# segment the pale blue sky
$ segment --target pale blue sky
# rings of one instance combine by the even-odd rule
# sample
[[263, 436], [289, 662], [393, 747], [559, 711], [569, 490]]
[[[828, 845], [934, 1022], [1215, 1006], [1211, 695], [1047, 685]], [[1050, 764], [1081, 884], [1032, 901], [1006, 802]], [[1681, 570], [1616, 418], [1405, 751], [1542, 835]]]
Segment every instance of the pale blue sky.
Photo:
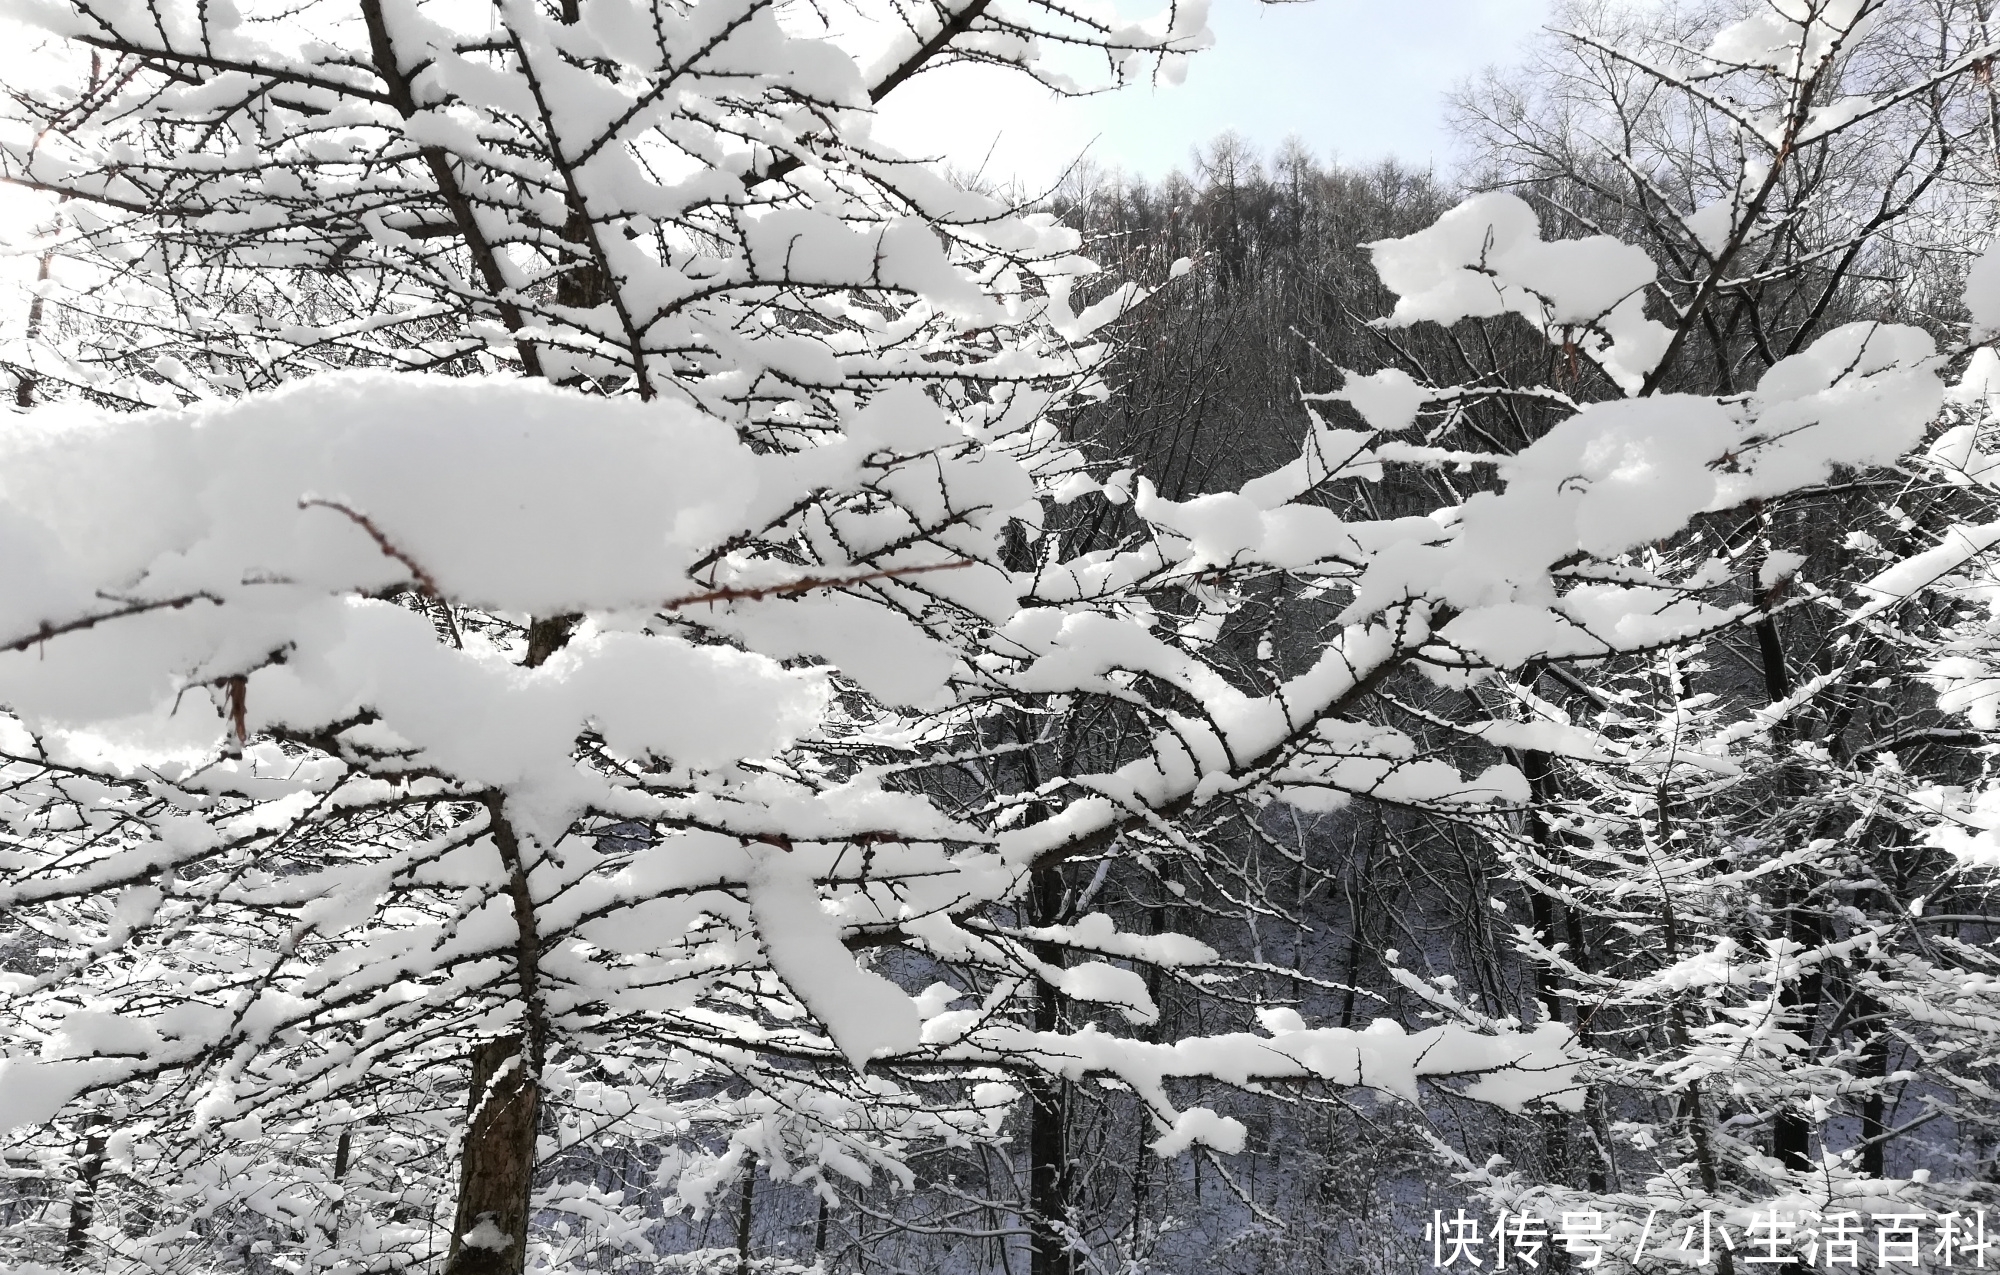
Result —
[[1063, 102], [999, 72], [975, 68], [921, 76], [888, 100], [878, 133], [909, 153], [942, 154], [957, 167], [977, 168], [992, 147], [989, 173], [1049, 181], [1087, 145], [1095, 161], [1156, 178], [1175, 166], [1186, 168], [1190, 145], [1232, 128], [1268, 153], [1293, 132], [1318, 156], [1363, 162], [1388, 156], [1447, 169], [1453, 153], [1443, 126], [1442, 94], [1489, 63], [1505, 63], [1549, 17], [1550, 0], [1313, 0], [1309, 3], [1265, 5], [1252, 0], [1216, 0], [1209, 20], [1217, 45], [1193, 57], [1184, 85], [1140, 88]]

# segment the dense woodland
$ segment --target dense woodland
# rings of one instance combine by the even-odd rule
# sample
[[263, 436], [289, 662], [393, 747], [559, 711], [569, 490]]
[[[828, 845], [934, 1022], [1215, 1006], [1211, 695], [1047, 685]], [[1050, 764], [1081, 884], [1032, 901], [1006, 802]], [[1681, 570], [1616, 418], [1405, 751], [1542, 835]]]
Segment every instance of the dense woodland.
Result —
[[[1157, 184], [1082, 164], [1047, 198], [1009, 199], [870, 152], [841, 122], [935, 59], [1005, 60], [1054, 81], [1014, 34], [1150, 66], [1195, 45], [1181, 19], [1141, 32], [1039, 4], [941, 6], [853, 87], [781, 41], [761, 4], [502, 6], [492, 34], [453, 36], [419, 4], [359, 0], [345, 52], [257, 43], [204, 4], [8, 6], [72, 55], [69, 76], [13, 86], [0, 176], [51, 196], [36, 290], [0, 344], [19, 410], [0, 467], [0, 547], [27, 563], [0, 612], [1, 1266], [121, 1271], [1119, 1272], [1433, 1269], [1435, 1211], [1601, 1219], [1607, 1271], [1682, 1269], [1687, 1257], [1632, 1247], [1703, 1223], [1868, 1212], [2000, 1217], [2000, 791], [1994, 788], [2000, 256], [1984, 256], [2000, 202], [1999, 44], [1970, 0], [1570, 2], [1527, 57], [1464, 87], [1449, 106], [1468, 159], [1451, 174], [1322, 161], [1303, 140], [1266, 156], [1225, 134]], [[253, 573], [414, 631], [425, 658], [560, 672], [583, 698], [523, 779], [459, 740], [506, 728], [498, 712], [425, 735], [429, 695], [351, 673], [317, 606], [244, 601]], [[519, 462], [562, 491], [559, 512], [510, 539], [513, 469], [451, 452], [455, 414], [581, 438]], [[139, 552], [88, 531], [182, 471], [223, 475]], [[308, 464], [175, 451], [193, 420], [247, 456], [280, 427], [362, 441]], [[674, 466], [616, 476], [660, 403], [686, 413]], [[642, 636], [687, 663], [660, 684], [589, 671]], [[681, 557], [653, 595], [577, 563], [636, 560], [663, 535]], [[564, 539], [632, 492], [685, 517]], [[472, 498], [396, 484], [434, 448]], [[506, 571], [449, 534], [490, 508]], [[763, 503], [712, 513], [709, 492], [755, 469]], [[280, 514], [351, 531], [343, 559]], [[652, 14], [658, 57], [629, 57], [635, 14]], [[1549, 1244], [1544, 1270], [1596, 1267]], [[315, 150], [346, 129], [377, 150]]]

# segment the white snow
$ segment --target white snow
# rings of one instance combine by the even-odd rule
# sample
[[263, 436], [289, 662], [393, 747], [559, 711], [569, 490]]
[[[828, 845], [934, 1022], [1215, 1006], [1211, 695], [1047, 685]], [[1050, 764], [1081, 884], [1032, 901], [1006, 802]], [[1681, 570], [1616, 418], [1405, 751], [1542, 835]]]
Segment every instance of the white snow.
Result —
[[480, 1215], [475, 1225], [460, 1236], [461, 1242], [467, 1247], [501, 1252], [512, 1246], [513, 1238], [501, 1231], [493, 1215], [489, 1213]]
[[1642, 250], [1604, 234], [1575, 240], [1543, 241], [1536, 212], [1520, 197], [1495, 191], [1473, 197], [1414, 235], [1369, 244], [1377, 273], [1398, 298], [1388, 323], [1401, 327], [1427, 320], [1447, 325], [1465, 318], [1520, 314], [1535, 324], [1551, 341], [1593, 359], [1627, 392], [1634, 392], [1664, 352], [1670, 332], [1643, 314], [1643, 297], [1655, 277], [1655, 266]]

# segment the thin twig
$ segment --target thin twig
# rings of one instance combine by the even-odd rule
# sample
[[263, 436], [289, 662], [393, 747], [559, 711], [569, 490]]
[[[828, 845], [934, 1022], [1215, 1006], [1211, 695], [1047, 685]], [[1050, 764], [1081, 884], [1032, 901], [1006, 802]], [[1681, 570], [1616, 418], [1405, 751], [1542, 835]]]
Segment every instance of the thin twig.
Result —
[[316, 498], [300, 498], [298, 508], [321, 507], [343, 514], [370, 535], [383, 554], [404, 565], [427, 595], [441, 598], [443, 594], [429, 572], [391, 541], [367, 516], [342, 503]]
[[223, 603], [219, 596], [203, 591], [163, 600], [133, 603], [115, 610], [60, 624], [43, 623], [35, 632], [0, 646], [0, 651], [20, 651], [57, 636], [89, 629], [103, 622], [163, 609], [180, 609], [196, 601], [205, 601], [218, 605]]
[[[662, 603], [658, 609], [669, 612], [693, 605], [723, 601], [754, 600], [777, 596], [791, 596], [823, 588], [832, 588], [973, 566], [976, 560], [962, 559], [944, 563], [911, 565], [877, 570], [846, 576], [810, 576], [773, 585], [724, 587]], [[323, 507], [346, 516], [370, 535], [382, 553], [407, 567], [426, 596], [442, 599], [443, 593], [432, 576], [418, 562], [389, 539], [368, 516], [338, 502], [315, 498], [300, 498], [299, 508]], [[29, 637], [23, 644], [37, 640]]]
[[666, 602], [658, 608], [668, 612], [693, 605], [720, 601], [755, 600], [775, 596], [790, 596], [818, 589], [839, 587], [878, 580], [903, 577], [937, 571], [951, 570], [976, 565], [975, 561], [967, 559], [943, 563], [915, 565], [884, 569], [848, 576], [809, 577], [774, 585], [747, 587], [727, 587]]

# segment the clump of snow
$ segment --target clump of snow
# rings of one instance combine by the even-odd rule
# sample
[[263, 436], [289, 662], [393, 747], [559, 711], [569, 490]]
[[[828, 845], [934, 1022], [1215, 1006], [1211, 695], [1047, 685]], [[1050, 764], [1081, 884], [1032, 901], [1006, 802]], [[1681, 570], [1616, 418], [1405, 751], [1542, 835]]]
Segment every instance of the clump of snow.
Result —
[[1204, 1107], [1194, 1107], [1181, 1112], [1174, 1121], [1170, 1130], [1148, 1145], [1162, 1159], [1179, 1154], [1196, 1145], [1204, 1145], [1226, 1155], [1241, 1153], [1247, 1138], [1247, 1130], [1241, 1122]]
[[86, 1061], [46, 1061], [18, 1056], [0, 1057], [0, 1133], [43, 1124], [90, 1086], [120, 1073], [117, 1063]]
[[474, 1226], [465, 1232], [459, 1239], [465, 1247], [503, 1252], [512, 1245], [513, 1239], [500, 1230], [493, 1213], [482, 1213]]
[[[587, 723], [618, 753], [707, 767], [774, 753], [815, 729], [830, 700], [824, 670], [785, 665], [800, 654], [847, 661], [856, 680], [891, 702], [934, 703], [956, 665], [951, 653], [893, 608], [823, 591], [705, 611], [741, 648], [631, 631], [629, 619], [705, 592], [694, 562], [812, 492], [852, 481], [876, 447], [963, 447], [966, 439], [928, 402], [889, 401], [855, 418], [853, 436], [799, 457], [754, 454], [729, 428], [682, 404], [587, 396], [534, 381], [355, 372], [312, 379], [265, 396], [118, 416], [66, 404], [45, 407], [0, 436], [0, 552], [10, 564], [10, 587], [0, 599], [0, 644], [66, 632], [66, 638], [0, 653], [0, 698], [32, 726], [87, 731], [170, 752], [203, 749], [221, 735], [223, 707], [205, 688], [241, 675], [244, 728], [304, 731], [371, 712], [383, 744], [410, 749], [469, 781], [512, 785], [562, 762]], [[532, 671], [484, 637], [441, 645], [431, 619], [379, 597], [402, 586], [425, 589], [444, 603], [518, 615], [591, 614], [556, 658]], [[909, 498], [921, 508], [1019, 501], [1027, 480], [1002, 457], [935, 464]]]
[[1433, 393], [1401, 369], [1389, 368], [1367, 375], [1348, 373], [1344, 387], [1333, 396], [1349, 401], [1372, 428], [1387, 432], [1397, 432], [1408, 428], [1415, 423], [1419, 412], [1431, 399]]
[[826, 1028], [835, 1043], [857, 1069], [874, 1056], [908, 1051], [921, 1043], [922, 1023], [916, 1003], [892, 982], [873, 971], [861, 968], [841, 943], [840, 931], [822, 907], [811, 873], [786, 851], [759, 847], [758, 863], [748, 881], [751, 910], [771, 966]]
[[1767, 68], [1803, 80], [1842, 43], [1859, 35], [1866, 24], [1880, 15], [1880, 6], [1870, 6], [1866, 0], [1766, 0], [1765, 8], [1718, 31], [1704, 53], [1710, 61], [1746, 68]]
[[1575, 240], [1543, 241], [1534, 209], [1517, 196], [1495, 191], [1469, 199], [1420, 232], [1368, 245], [1378, 274], [1398, 298], [1387, 324], [1405, 326], [1425, 320], [1448, 325], [1466, 318], [1520, 314], [1536, 324], [1551, 341], [1595, 359], [1621, 388], [1634, 392], [1664, 352], [1672, 332], [1643, 314], [1643, 295], [1657, 274], [1645, 251], [1604, 234]]
[[67, 596], [12, 589], [0, 604], [0, 634], [13, 635], [89, 602], [94, 588], [118, 588], [138, 597], [209, 591], [237, 599], [276, 589], [376, 590], [414, 574], [336, 503], [362, 516], [458, 604], [539, 614], [658, 605], [686, 586], [686, 567], [703, 548], [741, 524], [761, 486], [757, 461], [727, 427], [682, 405], [584, 396], [535, 381], [362, 372], [313, 378], [269, 394], [172, 411], [114, 415], [71, 404], [51, 404], [21, 420], [0, 439], [0, 500], [7, 512], [8, 558], [68, 584]]
[[1807, 559], [1805, 555], [1794, 551], [1778, 550], [1767, 555], [1759, 568], [1757, 582], [1760, 589], [1769, 590], [1791, 579]]

